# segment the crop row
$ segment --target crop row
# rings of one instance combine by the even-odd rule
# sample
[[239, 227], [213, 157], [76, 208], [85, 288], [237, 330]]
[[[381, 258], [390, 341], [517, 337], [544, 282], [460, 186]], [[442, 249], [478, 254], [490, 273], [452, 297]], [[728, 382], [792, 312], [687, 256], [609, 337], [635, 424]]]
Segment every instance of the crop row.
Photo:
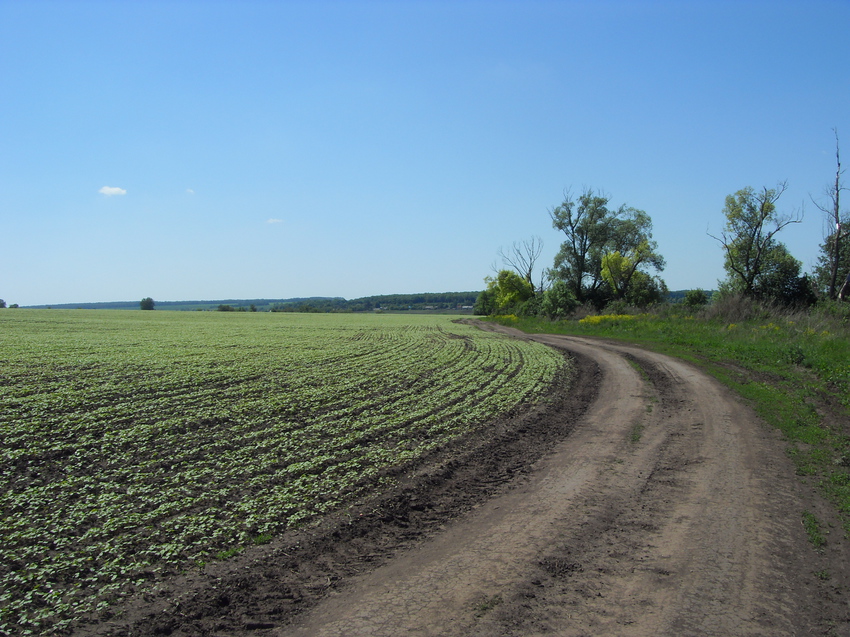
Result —
[[90, 614], [172, 572], [215, 559], [352, 500], [364, 491], [374, 490], [382, 471], [416, 458], [525, 401], [533, 400], [551, 381], [564, 360], [545, 347], [492, 334], [440, 317], [394, 316], [18, 311], [2, 313], [0, 326], [0, 426], [4, 435], [0, 476], [0, 632], [61, 632], [82, 616]]

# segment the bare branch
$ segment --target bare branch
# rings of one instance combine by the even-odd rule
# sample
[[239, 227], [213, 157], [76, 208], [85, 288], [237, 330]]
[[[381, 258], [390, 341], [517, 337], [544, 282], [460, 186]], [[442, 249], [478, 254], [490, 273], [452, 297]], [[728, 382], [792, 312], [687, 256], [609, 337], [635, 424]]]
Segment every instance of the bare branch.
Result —
[[503, 248], [499, 248], [498, 255], [501, 257], [504, 264], [509, 266], [528, 282], [532, 286], [532, 290], [536, 291], [533, 279], [533, 272], [537, 261], [542, 253], [543, 245], [542, 239], [538, 236], [534, 236], [529, 239], [524, 240], [520, 243], [514, 242], [510, 250], [506, 252]]

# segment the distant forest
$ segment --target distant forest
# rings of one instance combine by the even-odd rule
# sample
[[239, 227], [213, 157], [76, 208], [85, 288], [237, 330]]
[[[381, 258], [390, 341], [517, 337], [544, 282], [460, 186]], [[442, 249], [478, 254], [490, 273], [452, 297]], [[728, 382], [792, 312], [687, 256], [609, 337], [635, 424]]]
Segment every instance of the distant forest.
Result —
[[[404, 311], [470, 313], [480, 291], [472, 292], [456, 292], [380, 295], [348, 300], [341, 297], [320, 297], [277, 299], [232, 299], [205, 301], [155, 301], [155, 309], [177, 311], [260, 311], [283, 312], [314, 312], [319, 313], [338, 312], [389, 311], [395, 312]], [[101, 309], [134, 310], [140, 309], [140, 301], [123, 301], [117, 302], [81, 303], [29, 306], [36, 309]]]
[[270, 305], [270, 311], [294, 312], [356, 312], [381, 310], [386, 311], [433, 311], [446, 310], [471, 312], [475, 302], [480, 292], [448, 292], [440, 293], [398, 294], [373, 296], [350, 300], [335, 298], [294, 299]]

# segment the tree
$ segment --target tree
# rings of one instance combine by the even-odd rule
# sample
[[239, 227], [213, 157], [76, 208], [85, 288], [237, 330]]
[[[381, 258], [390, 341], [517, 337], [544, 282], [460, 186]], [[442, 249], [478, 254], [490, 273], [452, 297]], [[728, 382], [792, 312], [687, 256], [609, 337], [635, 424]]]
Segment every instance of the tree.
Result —
[[709, 300], [709, 295], [703, 290], [699, 288], [695, 289], [689, 290], [684, 295], [683, 303], [687, 306], [696, 308], [706, 305]]
[[603, 256], [602, 261], [602, 277], [607, 282], [618, 300], [625, 297], [625, 287], [634, 272], [634, 267], [632, 262], [628, 256], [624, 256], [618, 251], [614, 251]]
[[495, 278], [491, 277], [486, 277], [488, 297], [490, 301], [491, 313], [520, 312], [523, 304], [530, 300], [534, 295], [531, 284], [512, 270], [501, 270]]
[[719, 237], [709, 234], [722, 245], [725, 255], [724, 267], [728, 275], [726, 288], [750, 297], [763, 296], [768, 287], [762, 279], [776, 267], [775, 259], [784, 259], [785, 247], [774, 238], [776, 234], [791, 223], [801, 223], [802, 216], [779, 215], [775, 204], [787, 188], [787, 182], [780, 182], [775, 189], [765, 188], [758, 192], [749, 186], [727, 197], [723, 211], [726, 220], [724, 230]]
[[[565, 233], [566, 239], [556, 256], [552, 273], [555, 279], [564, 280], [579, 304], [589, 301], [601, 306], [612, 297], [625, 298], [635, 273], [648, 266], [663, 271], [665, 261], [657, 251], [657, 243], [652, 240], [652, 224], [650, 216], [646, 212], [624, 205], [615, 210], [608, 209], [609, 197], [587, 189], [575, 200], [567, 192], [564, 202], [549, 213], [554, 227]], [[613, 279], [603, 274], [603, 261], [607, 255], [609, 267], [621, 267]]]
[[500, 246], [498, 253], [502, 260], [503, 264], [510, 267], [530, 284], [534, 293], [544, 286], [541, 284], [537, 289], [534, 284], [533, 274], [536, 263], [542, 253], [543, 243], [540, 237], [534, 236], [529, 239], [524, 240], [520, 243], [514, 242], [509, 252], [505, 252]]
[[155, 302], [151, 297], [147, 297], [142, 299], [140, 303], [140, 310], [154, 310]]
[[801, 276], [802, 263], [790, 254], [784, 244], [777, 242], [765, 256], [763, 268], [754, 287], [754, 295], [759, 298], [766, 299], [785, 305], [810, 305], [816, 300], [807, 276]]
[[473, 314], [487, 316], [496, 313], [495, 291], [488, 286], [487, 289], [483, 290], [478, 296], [473, 307]]
[[553, 227], [566, 235], [566, 239], [555, 258], [553, 271], [556, 277], [564, 281], [578, 302], [582, 304], [598, 287], [600, 282], [599, 275], [601, 271], [601, 247], [605, 241], [611, 214], [607, 207], [608, 198], [587, 189], [579, 196], [578, 201], [574, 201], [568, 191], [562, 204], [550, 211]]
[[628, 304], [639, 307], [645, 307], [664, 302], [669, 295], [669, 291], [664, 281], [659, 276], [651, 276], [645, 272], [637, 270], [634, 274], [631, 280], [626, 294], [623, 299]]
[[[819, 267], [828, 270], [828, 281], [826, 287], [826, 293], [829, 298], [834, 300], [838, 292], [839, 270], [846, 269], [846, 263], [842, 263], [846, 259], [843, 239], [847, 237], [850, 232], [845, 229], [848, 225], [846, 215], [843, 220], [840, 208], [840, 193], [846, 189], [841, 180], [842, 171], [841, 169], [837, 129], [833, 129], [836, 140], [836, 171], [834, 185], [827, 186], [824, 193], [830, 201], [828, 205], [821, 204], [811, 198], [817, 208], [823, 212], [831, 229], [825, 238], [825, 243], [821, 248], [823, 259], [819, 259]], [[817, 273], [816, 278], [820, 284], [822, 275]]]
[[541, 313], [552, 319], [566, 317], [579, 305], [567, 283], [562, 280], [556, 280], [548, 290], [543, 294], [543, 298], [540, 309]]
[[[835, 272], [843, 274], [850, 271], [850, 241], [836, 240], [835, 234], [846, 231], [842, 229], [850, 226], [850, 215], [845, 214], [833, 232], [826, 237], [820, 248], [820, 253], [813, 271], [813, 283], [818, 293], [829, 298], [834, 298], [831, 294], [837, 294], [842, 282], [840, 278], [836, 283]], [[837, 256], [834, 251], [836, 244], [838, 245]]]

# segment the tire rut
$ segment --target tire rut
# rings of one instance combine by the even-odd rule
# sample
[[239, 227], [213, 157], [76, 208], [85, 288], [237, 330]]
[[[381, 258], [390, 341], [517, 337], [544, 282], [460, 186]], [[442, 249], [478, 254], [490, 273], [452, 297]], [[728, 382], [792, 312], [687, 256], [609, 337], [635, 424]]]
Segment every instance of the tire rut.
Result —
[[825, 630], [825, 621], [811, 606], [817, 591], [801, 573], [810, 565], [802, 526], [788, 513], [802, 511], [800, 488], [774, 434], [721, 386], [684, 362], [636, 348], [586, 339], [538, 335], [530, 338], [595, 360], [602, 371], [598, 397], [566, 440], [555, 447], [513, 490], [490, 500], [434, 538], [400, 556], [330, 598], [288, 628], [273, 633], [282, 636], [431, 635], [794, 635]]

